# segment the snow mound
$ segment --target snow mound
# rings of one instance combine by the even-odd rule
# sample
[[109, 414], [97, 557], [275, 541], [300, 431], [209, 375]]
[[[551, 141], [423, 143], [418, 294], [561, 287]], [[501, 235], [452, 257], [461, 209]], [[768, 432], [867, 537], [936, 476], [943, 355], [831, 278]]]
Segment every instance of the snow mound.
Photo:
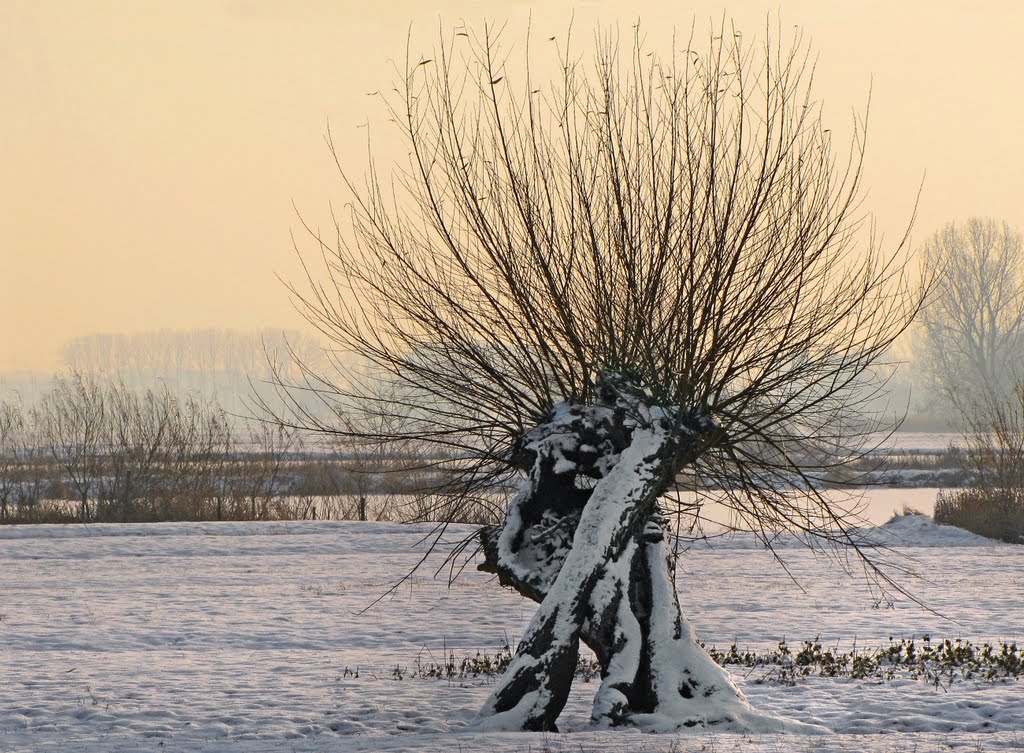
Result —
[[863, 530], [865, 537], [876, 544], [891, 547], [942, 547], [979, 547], [1006, 546], [1002, 543], [956, 527], [936, 524], [931, 517], [924, 515], [910, 514], [895, 517], [883, 525], [876, 528]]
[[[881, 526], [869, 526], [853, 529], [852, 535], [864, 547], [915, 548], [990, 547], [1010, 546], [1002, 542], [990, 539], [956, 527], [936, 524], [930, 516], [912, 514], [895, 517]], [[697, 549], [756, 550], [766, 549], [764, 542], [753, 533], [744, 531], [729, 531], [722, 533], [711, 533], [707, 539], [692, 542], [690, 546]], [[782, 550], [819, 546], [821, 542], [808, 536], [789, 532], [782, 532], [775, 535], [771, 542], [771, 549]]]

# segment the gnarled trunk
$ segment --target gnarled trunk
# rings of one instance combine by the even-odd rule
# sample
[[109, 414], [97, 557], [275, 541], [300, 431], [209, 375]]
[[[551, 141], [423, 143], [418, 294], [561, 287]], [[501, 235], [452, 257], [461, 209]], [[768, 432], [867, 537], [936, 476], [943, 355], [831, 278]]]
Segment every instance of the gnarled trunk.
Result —
[[497, 573], [500, 582], [541, 603], [511, 662], [475, 722], [480, 729], [525, 730], [557, 730], [556, 721], [566, 702], [577, 663], [580, 640], [592, 648], [601, 666], [602, 682], [594, 700], [593, 721], [601, 725], [637, 725], [652, 731], [711, 725], [739, 728], [780, 729], [782, 721], [756, 714], [726, 674], [699, 645], [681, 613], [674, 585], [664, 523], [657, 500], [670, 485], [680, 463], [702, 439], [699, 426], [680, 428], [656, 410], [619, 400], [610, 405], [563, 405], [552, 418], [523, 437], [518, 460], [530, 473], [522, 491], [511, 503], [503, 526], [486, 530], [482, 536], [485, 560], [480, 569]]

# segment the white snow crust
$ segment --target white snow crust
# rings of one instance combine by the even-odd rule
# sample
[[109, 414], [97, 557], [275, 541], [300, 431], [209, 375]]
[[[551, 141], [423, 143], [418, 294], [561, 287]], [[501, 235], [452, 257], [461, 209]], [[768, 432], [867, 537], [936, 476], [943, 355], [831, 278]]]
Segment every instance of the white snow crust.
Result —
[[[449, 651], [459, 657], [518, 638], [537, 606], [498, 586], [493, 577], [468, 568], [452, 587], [424, 568], [383, 600], [375, 601], [420, 558], [426, 528], [374, 523], [180, 524], [0, 527], [0, 751], [261, 753], [265, 751], [495, 751], [499, 753], [669, 751], [838, 753], [908, 753], [1002, 751], [1024, 749], [1024, 684], [955, 684], [945, 690], [907, 680], [886, 683], [811, 677], [791, 687], [761, 682], [762, 670], [746, 670], [733, 679], [756, 711], [828, 728], [828, 735], [696, 731], [658, 735], [588, 726], [597, 681], [577, 682], [560, 722], [563, 734], [470, 732], [468, 725], [489, 693], [492, 680], [445, 681], [408, 677], [417, 660], [440, 662]], [[874, 648], [894, 636], [1024, 642], [1024, 547], [998, 544], [919, 519], [903, 518], [870, 533], [893, 549], [888, 553], [921, 577], [900, 579], [929, 609], [906, 598], [876, 593], [827, 558], [792, 546], [783, 552], [798, 587], [763, 548], [739, 535], [684, 552], [677, 581], [682, 608], [702, 641], [722, 647], [761, 648], [818, 637], [824, 643]], [[451, 530], [452, 542], [472, 529]]]

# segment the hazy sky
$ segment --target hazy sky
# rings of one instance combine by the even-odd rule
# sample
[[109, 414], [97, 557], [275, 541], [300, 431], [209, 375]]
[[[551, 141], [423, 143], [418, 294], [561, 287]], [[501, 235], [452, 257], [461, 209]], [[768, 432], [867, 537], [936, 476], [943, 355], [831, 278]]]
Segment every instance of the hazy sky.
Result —
[[1013, 0], [803, 0], [716, 2], [589, 0], [568, 1], [258, 0], [0, 0], [0, 371], [54, 369], [60, 342], [80, 334], [158, 329], [294, 327], [300, 322], [277, 275], [294, 279], [300, 275], [288, 235], [299, 227], [292, 203], [314, 222], [327, 218], [327, 202], [346, 200], [323, 140], [328, 120], [344, 160], [358, 168], [365, 153], [366, 119], [379, 134], [388, 128], [376, 100], [365, 94], [391, 84], [391, 59], [402, 59], [410, 25], [426, 50], [439, 21], [511, 19], [513, 29], [524, 29], [529, 16], [538, 39], [562, 32], [575, 12], [575, 28], [589, 32], [597, 21], [627, 27], [638, 18], [653, 31], [701, 29], [727, 12], [750, 37], [764, 28], [769, 13], [779, 14], [785, 27], [802, 26], [819, 54], [816, 91], [826, 103], [826, 116], [844, 125], [873, 89], [867, 161], [868, 208], [888, 235], [897, 235], [910, 214], [919, 184], [925, 181], [914, 236], [920, 240], [945, 221], [981, 213], [1024, 227], [1024, 3]]

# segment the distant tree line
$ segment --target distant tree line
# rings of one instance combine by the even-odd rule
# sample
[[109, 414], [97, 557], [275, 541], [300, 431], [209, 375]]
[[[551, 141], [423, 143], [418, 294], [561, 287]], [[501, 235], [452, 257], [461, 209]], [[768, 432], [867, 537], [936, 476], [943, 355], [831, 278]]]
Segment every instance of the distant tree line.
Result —
[[166, 386], [134, 390], [121, 381], [74, 370], [56, 377], [43, 399], [31, 405], [19, 399], [0, 400], [0, 522], [127, 522], [180, 520], [245, 520], [341, 518], [370, 519], [412, 519], [429, 517], [431, 472], [422, 458], [415, 457], [411, 447], [403, 453], [387, 452], [368, 443], [340, 440], [328, 447], [311, 445], [297, 430], [228, 414], [216, 402], [193, 395], [180, 396]]
[[260, 400], [273, 399], [273, 390], [268, 388], [273, 376], [282, 370], [291, 369], [296, 356], [308, 363], [319, 363], [324, 357], [322, 346], [315, 338], [300, 332], [269, 329], [247, 331], [212, 329], [164, 330], [133, 333], [99, 333], [73, 338], [64, 343], [60, 353], [63, 364], [69, 369], [120, 381], [135, 389], [146, 389], [158, 384], [167, 384], [176, 394], [198, 393], [209, 399], [215, 400], [230, 413], [245, 413], [254, 397]]

